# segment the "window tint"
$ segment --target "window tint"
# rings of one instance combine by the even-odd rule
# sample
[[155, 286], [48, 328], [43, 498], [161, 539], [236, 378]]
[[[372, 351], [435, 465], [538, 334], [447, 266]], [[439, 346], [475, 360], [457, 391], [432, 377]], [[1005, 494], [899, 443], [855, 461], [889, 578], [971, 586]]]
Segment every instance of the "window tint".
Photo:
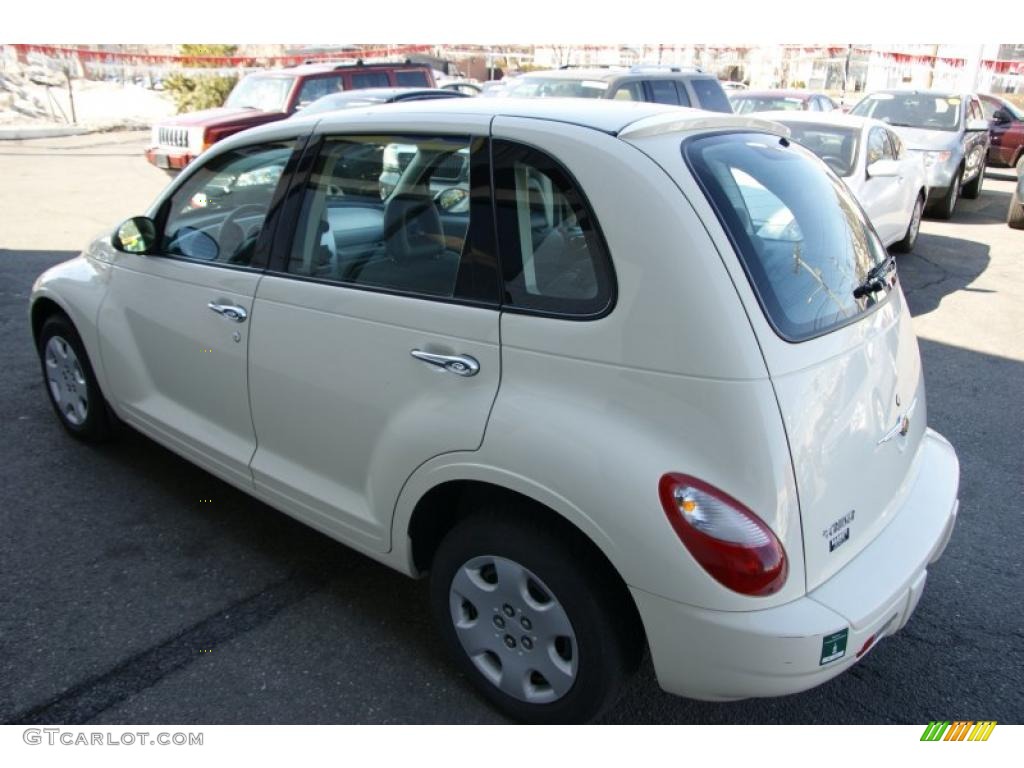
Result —
[[351, 79], [352, 89], [370, 88], [379, 87], [387, 87], [391, 85], [389, 81], [387, 73], [381, 72], [367, 72], [363, 73], [355, 73], [351, 74]]
[[324, 96], [336, 93], [342, 90], [342, 76], [337, 76], [323, 77], [306, 80], [301, 87], [297, 103], [300, 105], [308, 104]]
[[675, 105], [679, 105], [678, 95], [674, 82], [670, 80], [651, 80], [647, 82], [651, 90], [652, 96], [652, 101], [659, 103]]
[[684, 143], [684, 154], [731, 239], [767, 317], [784, 338], [797, 341], [819, 335], [852, 320], [886, 297], [887, 288], [854, 299], [854, 289], [863, 282], [869, 270], [883, 261], [886, 253], [845, 184], [823, 172], [808, 150], [776, 136], [748, 133], [707, 136]]
[[395, 73], [396, 85], [400, 87], [429, 87], [426, 75], [422, 70], [409, 70], [407, 71], [398, 71]]
[[593, 217], [583, 195], [565, 170], [553, 159], [537, 150], [510, 142], [495, 141], [493, 149], [496, 207], [506, 303], [511, 306], [571, 315], [596, 315], [608, 308], [612, 298], [612, 273], [607, 253]]
[[707, 110], [723, 112], [733, 112], [732, 107], [721, 86], [716, 79], [703, 77], [691, 79], [689, 83], [698, 98], [700, 107]]
[[981, 105], [985, 120], [993, 120], [995, 111], [1000, 108], [998, 105], [987, 100], [982, 100]]
[[817, 97], [813, 97], [804, 102], [804, 109], [810, 111], [821, 111], [821, 107]]
[[824, 160], [838, 176], [847, 176], [851, 174], [856, 163], [859, 129], [823, 124], [815, 124], [804, 121], [786, 121], [781, 121], [789, 128], [791, 138], [813, 152]]
[[[482, 154], [483, 140], [464, 137], [343, 137], [326, 138], [307, 182], [287, 269], [289, 273], [362, 286], [441, 297], [455, 297], [462, 259], [470, 234], [470, 150]], [[489, 293], [493, 297], [497, 277], [493, 273]], [[470, 289], [458, 295], [477, 297]], [[487, 182], [486, 167], [480, 177]]]
[[231, 265], [248, 265], [252, 259], [256, 244], [275, 191], [294, 146], [292, 141], [237, 149], [214, 158], [193, 173], [167, 203], [160, 251], [167, 255]]
[[819, 96], [818, 100], [821, 111], [826, 112], [832, 111], [836, 108], [834, 104], [830, 98]]
[[615, 92], [613, 98], [618, 100], [645, 101], [645, 97], [642, 82], [635, 81], [621, 85]]

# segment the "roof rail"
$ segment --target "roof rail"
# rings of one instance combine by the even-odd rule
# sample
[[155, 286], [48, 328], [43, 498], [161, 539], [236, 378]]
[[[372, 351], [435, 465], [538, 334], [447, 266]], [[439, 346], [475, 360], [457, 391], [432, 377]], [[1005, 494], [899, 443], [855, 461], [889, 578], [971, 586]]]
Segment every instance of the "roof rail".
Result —
[[622, 69], [622, 65], [596, 64], [565, 64], [558, 67], [559, 70], [577, 69]]
[[415, 66], [427, 67], [427, 64], [415, 62], [408, 58], [401, 61], [379, 62], [366, 62], [361, 58], [354, 60], [326, 60], [308, 59], [303, 62], [304, 65], [318, 65], [333, 66], [334, 69], [342, 69], [352, 67], [359, 67], [368, 68], [372, 67]]
[[690, 72], [705, 73], [705, 70], [698, 66], [663, 65], [657, 64], [639, 64], [630, 67], [630, 72], [655, 72], [659, 71], [676, 72]]

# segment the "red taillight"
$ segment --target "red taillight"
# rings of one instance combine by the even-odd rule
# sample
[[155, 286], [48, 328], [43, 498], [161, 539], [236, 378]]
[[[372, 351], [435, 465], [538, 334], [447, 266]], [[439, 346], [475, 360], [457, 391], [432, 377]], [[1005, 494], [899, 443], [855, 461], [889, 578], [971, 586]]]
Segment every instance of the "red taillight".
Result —
[[731, 496], [695, 478], [677, 473], [667, 473], [660, 479], [659, 496], [668, 520], [683, 543], [698, 562], [712, 577], [731, 590], [747, 595], [762, 596], [777, 592], [785, 582], [788, 569], [786, 555], [776, 536], [755, 514]]

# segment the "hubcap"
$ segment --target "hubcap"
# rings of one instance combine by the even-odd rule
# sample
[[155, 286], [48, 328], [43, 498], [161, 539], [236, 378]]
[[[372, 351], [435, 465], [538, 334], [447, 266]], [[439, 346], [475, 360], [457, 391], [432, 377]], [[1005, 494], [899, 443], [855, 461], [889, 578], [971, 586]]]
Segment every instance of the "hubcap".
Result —
[[571, 689], [578, 671], [578, 648], [575, 633], [564, 608], [543, 581], [528, 569], [512, 560], [495, 556], [480, 556], [467, 561], [456, 573], [451, 584], [449, 598], [451, 616], [459, 641], [470, 659], [487, 680], [513, 698], [530, 703], [546, 703], [558, 700]]
[[910, 243], [913, 244], [915, 242], [918, 235], [923, 211], [923, 203], [919, 200], [916, 204], [912, 214], [912, 218], [910, 226]]
[[79, 426], [86, 420], [88, 413], [88, 392], [86, 379], [80, 363], [71, 345], [63, 337], [53, 335], [47, 343], [44, 354], [47, 382], [54, 402], [64, 418], [72, 425]]

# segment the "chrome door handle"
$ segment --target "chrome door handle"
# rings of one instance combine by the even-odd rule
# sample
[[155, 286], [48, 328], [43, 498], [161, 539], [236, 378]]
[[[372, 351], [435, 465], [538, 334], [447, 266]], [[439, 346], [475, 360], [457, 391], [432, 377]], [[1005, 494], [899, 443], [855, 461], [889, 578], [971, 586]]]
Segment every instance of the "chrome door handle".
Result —
[[242, 307], [236, 305], [226, 304], [221, 304], [214, 302], [209, 302], [208, 308], [217, 313], [227, 318], [236, 322], [244, 322], [247, 318], [247, 311]]
[[475, 376], [480, 370], [479, 362], [473, 357], [466, 355], [446, 355], [436, 354], [414, 349], [409, 353], [416, 359], [434, 366], [441, 370], [465, 377]]

